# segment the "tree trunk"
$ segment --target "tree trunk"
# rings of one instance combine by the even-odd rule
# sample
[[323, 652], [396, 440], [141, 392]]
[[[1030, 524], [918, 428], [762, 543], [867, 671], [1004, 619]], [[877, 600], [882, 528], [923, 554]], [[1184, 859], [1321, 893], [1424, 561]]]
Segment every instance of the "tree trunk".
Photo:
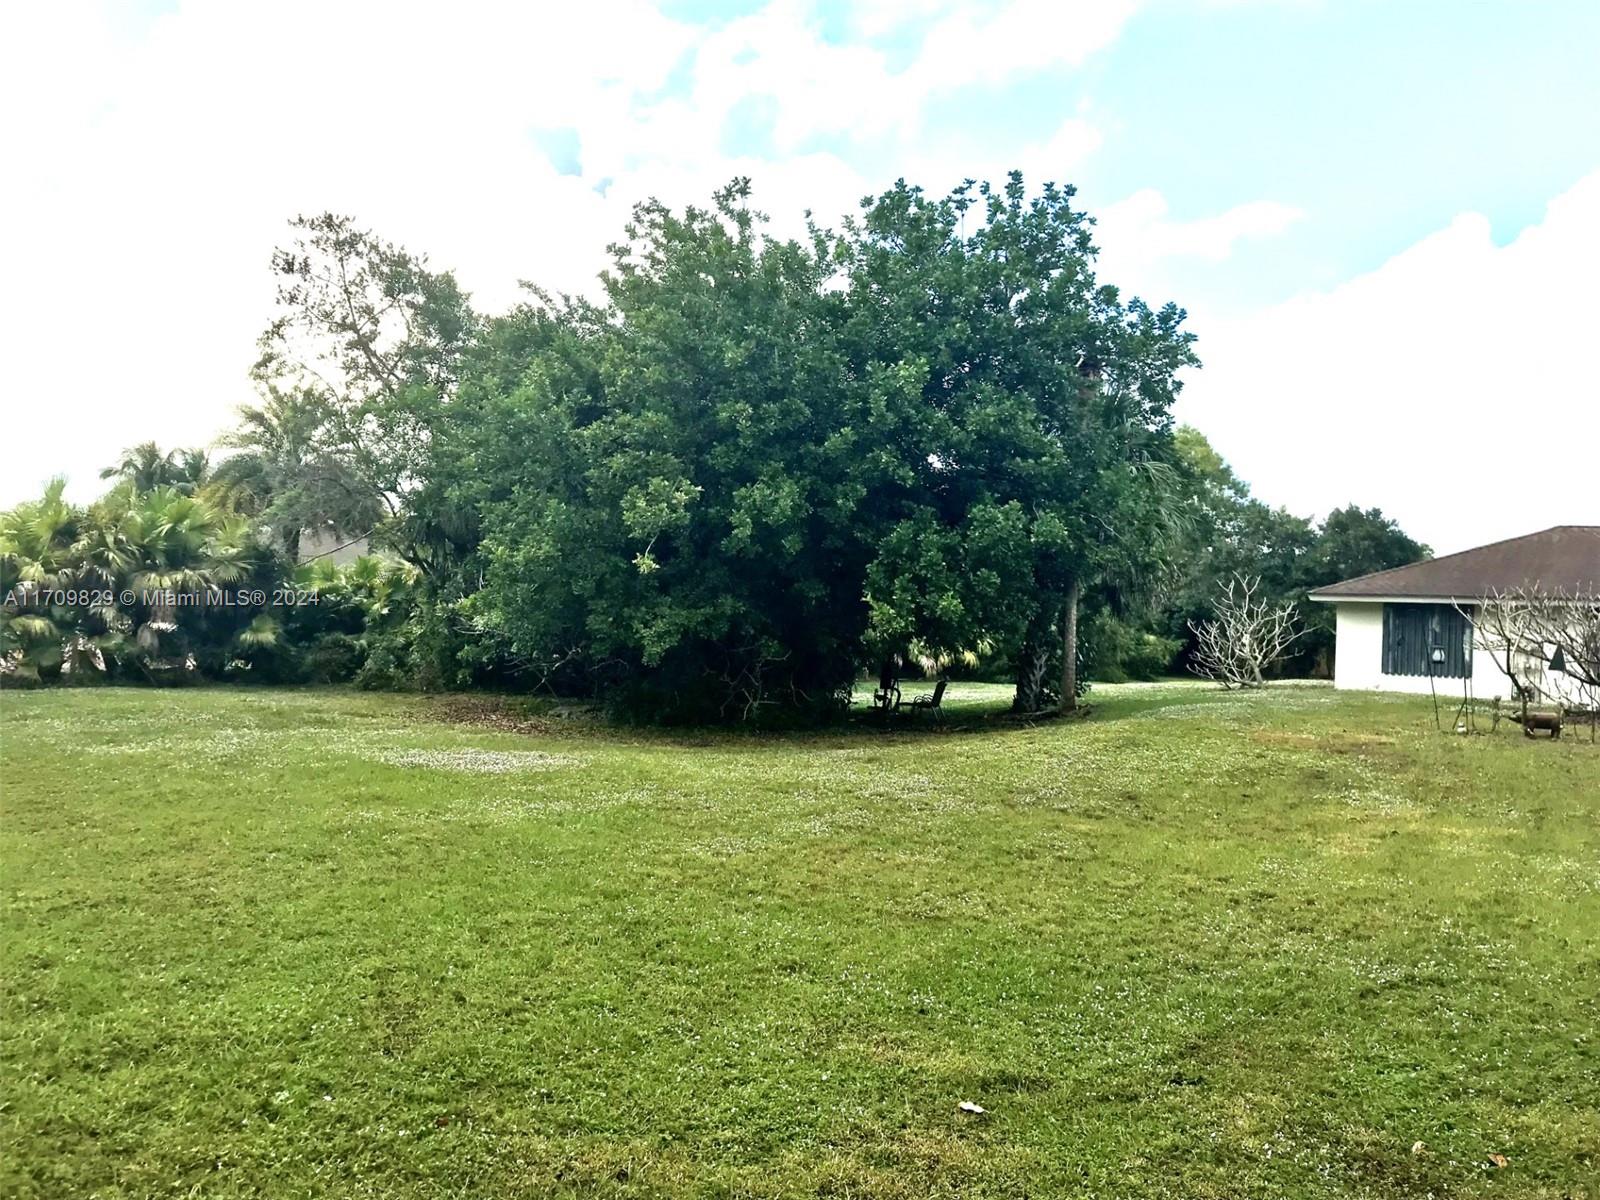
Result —
[[1034, 622], [1030, 626], [1016, 665], [1016, 691], [1012, 710], [1017, 713], [1030, 714], [1039, 712], [1043, 706], [1044, 680], [1049, 658], [1046, 639], [1049, 631], [1047, 623]]
[[1080, 594], [1080, 583], [1075, 575], [1068, 584], [1061, 621], [1063, 654], [1060, 699], [1060, 710], [1063, 714], [1076, 712], [1078, 705], [1077, 651], [1078, 647], [1078, 613]]

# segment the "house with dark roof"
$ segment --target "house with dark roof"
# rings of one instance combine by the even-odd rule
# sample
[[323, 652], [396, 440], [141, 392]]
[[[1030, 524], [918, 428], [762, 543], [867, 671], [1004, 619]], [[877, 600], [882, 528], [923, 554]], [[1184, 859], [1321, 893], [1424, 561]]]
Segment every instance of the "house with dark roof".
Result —
[[1600, 526], [1567, 525], [1352, 579], [1311, 592], [1310, 599], [1336, 606], [1335, 684], [1338, 688], [1429, 693], [1430, 688], [1459, 690], [1469, 685], [1477, 697], [1509, 696], [1510, 684], [1489, 653], [1474, 645], [1472, 615], [1480, 598], [1531, 586], [1579, 597], [1600, 598]]

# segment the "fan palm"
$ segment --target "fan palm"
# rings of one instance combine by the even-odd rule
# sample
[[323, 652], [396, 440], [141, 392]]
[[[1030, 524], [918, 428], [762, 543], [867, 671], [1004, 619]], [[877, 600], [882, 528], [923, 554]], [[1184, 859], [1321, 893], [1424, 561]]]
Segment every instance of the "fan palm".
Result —
[[88, 566], [110, 587], [135, 593], [132, 605], [124, 605], [118, 621], [150, 659], [156, 659], [164, 647], [163, 637], [178, 630], [180, 595], [200, 594], [245, 580], [259, 560], [248, 520], [227, 514], [208, 502], [165, 486], [134, 497], [130, 508], [103, 513], [78, 548]]
[[0, 587], [4, 594], [0, 609], [0, 671], [35, 680], [58, 671], [73, 634], [73, 607], [58, 600], [60, 594], [80, 582], [73, 549], [82, 514], [63, 500], [64, 480], [53, 480], [40, 500], [26, 503], [0, 515]]
[[63, 500], [64, 480], [56, 479], [51, 482], [40, 500], [22, 504], [0, 515], [0, 577], [8, 591], [19, 582], [51, 589], [62, 587], [72, 581], [73, 545], [81, 513]]
[[400, 601], [409, 597], [411, 590], [420, 578], [420, 572], [414, 565], [373, 555], [359, 557], [344, 569], [345, 582], [360, 599], [366, 612], [369, 625], [377, 624], [392, 612]]

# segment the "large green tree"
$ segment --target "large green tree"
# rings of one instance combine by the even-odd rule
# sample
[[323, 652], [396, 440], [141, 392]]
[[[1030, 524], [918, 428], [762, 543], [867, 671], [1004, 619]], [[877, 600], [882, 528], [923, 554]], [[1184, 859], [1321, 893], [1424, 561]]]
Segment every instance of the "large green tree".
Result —
[[723, 191], [709, 209], [641, 205], [617, 248], [601, 305], [544, 298], [487, 326], [454, 394], [452, 432], [435, 438], [433, 497], [478, 519], [483, 542], [469, 561], [483, 584], [459, 609], [535, 671], [579, 671], [658, 712], [715, 718], [836, 703], [866, 656], [945, 660], [972, 651], [1004, 652], [1027, 667], [1024, 707], [1037, 709], [1051, 689], [1037, 679], [1054, 652], [1067, 705], [1076, 700], [1076, 611], [1086, 583], [1138, 579], [1156, 543], [1176, 370], [1193, 361], [1178, 309], [1153, 310], [1094, 280], [1090, 220], [1071, 206], [1071, 190], [1048, 186], [1031, 198], [1015, 175], [1003, 187], [969, 186], [936, 200], [902, 183], [870, 202], [836, 234], [815, 228], [806, 242], [765, 239], [744, 180]]
[[1198, 430], [1183, 426], [1174, 435], [1182, 489], [1189, 515], [1186, 533], [1178, 538], [1161, 592], [1162, 617], [1152, 622], [1185, 646], [1175, 666], [1184, 667], [1190, 647], [1189, 623], [1207, 618], [1217, 594], [1235, 575], [1259, 580], [1259, 596], [1271, 605], [1294, 604], [1306, 630], [1280, 668], [1295, 675], [1327, 670], [1333, 642], [1332, 611], [1306, 600], [1310, 591], [1354, 576], [1400, 566], [1429, 556], [1428, 548], [1410, 537], [1380, 511], [1352, 506], [1332, 511], [1321, 523], [1260, 502]]
[[1306, 585], [1312, 588], [1416, 562], [1429, 556], [1431, 550], [1405, 533], [1393, 519], [1385, 517], [1379, 508], [1363, 509], [1354, 504], [1329, 512], [1320, 524], [1316, 543], [1305, 564]]
[[882, 467], [869, 468], [873, 512], [884, 528], [867, 577], [874, 641], [888, 653], [917, 647], [936, 656], [984, 645], [1002, 650], [1016, 665], [1019, 709], [1037, 712], [1048, 696], [1047, 663], [1056, 658], [1062, 707], [1077, 703], [1078, 611], [1085, 588], [1110, 575], [1130, 582], [1142, 576], [1172, 508], [1164, 498], [1176, 372], [1194, 361], [1181, 310], [1129, 301], [1095, 279], [1091, 220], [1072, 205], [1073, 189], [1048, 185], [1031, 198], [1015, 173], [1000, 187], [966, 185], [937, 200], [902, 183], [870, 203], [840, 239], [849, 306], [847, 333], [863, 424]]
[[[839, 298], [824, 288], [830, 269], [825, 243], [765, 240], [742, 180], [718, 193], [713, 206], [675, 213], [656, 203], [639, 206], [606, 276], [603, 306], [542, 300], [491, 328], [488, 339], [501, 347], [461, 391], [477, 433], [468, 456], [476, 484], [459, 489], [481, 518], [483, 589], [469, 600], [468, 616], [500, 634], [532, 670], [566, 669], [657, 716], [701, 719], [752, 717], [775, 706], [814, 710], [836, 704], [850, 683], [866, 618], [861, 582], [870, 534], [862, 509], [864, 444], [842, 418], [845, 366], [835, 347]], [[506, 368], [501, 353], [526, 356], [521, 371]]]
[[[1431, 556], [1430, 548], [1407, 535], [1393, 519], [1385, 517], [1379, 508], [1363, 509], [1353, 504], [1331, 511], [1318, 526], [1315, 544], [1302, 561], [1296, 599], [1336, 582], [1413, 563]], [[1330, 675], [1335, 637], [1335, 615], [1331, 606], [1306, 602], [1303, 606], [1307, 634], [1296, 647], [1299, 668]]]
[[[279, 314], [261, 335], [254, 377], [268, 397], [268, 405], [247, 415], [241, 433], [246, 448], [267, 454], [274, 469], [290, 466], [278, 494], [285, 497], [283, 515], [359, 526], [374, 508], [386, 517], [374, 536], [403, 555], [428, 566], [430, 504], [417, 501], [437, 472], [433, 460], [439, 442], [451, 430], [451, 406], [466, 358], [478, 335], [481, 322], [451, 273], [432, 270], [425, 259], [363, 230], [350, 217], [327, 213], [294, 219], [292, 241], [273, 254]], [[309, 430], [298, 425], [310, 414], [317, 419]], [[291, 396], [297, 412], [280, 411]]]

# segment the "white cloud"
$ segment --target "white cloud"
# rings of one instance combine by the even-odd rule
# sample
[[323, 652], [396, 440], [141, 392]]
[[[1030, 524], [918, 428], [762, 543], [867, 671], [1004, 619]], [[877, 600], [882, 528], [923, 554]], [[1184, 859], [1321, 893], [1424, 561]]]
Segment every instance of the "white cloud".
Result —
[[979, 82], [993, 83], [1019, 72], [1034, 71], [1056, 64], [1075, 66], [1113, 42], [1138, 6], [1133, 0], [1018, 0], [978, 16], [965, 9], [950, 13], [935, 24], [923, 43], [922, 54], [906, 76], [919, 95]]
[[[589, 288], [632, 203], [654, 194], [673, 204], [699, 202], [735, 174], [750, 174], [778, 233], [798, 232], [805, 205], [830, 222], [900, 174], [936, 189], [1022, 165], [1030, 179], [1063, 178], [1100, 144], [1100, 131], [1081, 110], [1036, 144], [1020, 144], [1001, 127], [977, 151], [921, 121], [926, 104], [960, 86], [1078, 63], [1119, 34], [1133, 2], [1009, 0], [973, 7], [926, 0], [886, 0], [855, 19], [881, 32], [913, 33], [910, 21], [933, 22], [903, 65], [868, 44], [835, 45], [800, 0], [778, 0], [752, 15], [709, 30], [665, 17], [643, 0], [540, 7], [470, 0], [444, 8], [414, 0], [374, 6], [299, 0], [256, 6], [221, 0], [184, 0], [140, 26], [120, 5], [31, 5], [9, 8], [0, 22], [13, 56], [0, 80], [0, 164], [12, 186], [0, 194], [0, 220], [11, 235], [0, 319], [7, 338], [7, 447], [0, 476], [0, 505], [34, 492], [47, 475], [65, 471], [78, 498], [98, 490], [97, 471], [127, 445], [151, 438], [166, 446], [204, 444], [231, 423], [231, 409], [254, 398], [245, 375], [273, 299], [268, 257], [295, 212], [339, 210], [452, 268], [484, 309], [512, 302], [524, 277], [565, 291]], [[723, 150], [730, 117], [752, 102], [769, 106], [776, 161], [731, 156]], [[538, 131], [566, 129], [577, 133], [581, 173], [563, 175], [538, 149]], [[885, 148], [880, 164], [858, 169], [841, 154], [813, 148], [820, 139]], [[1155, 214], [1133, 233], [1165, 237], [1142, 261], [1189, 246]]]
[[1204, 367], [1191, 382], [1182, 402], [1183, 417], [1203, 429], [1263, 498], [1301, 512], [1321, 512], [1352, 501], [1379, 507], [1442, 553], [1563, 523], [1600, 523], [1592, 448], [1600, 444], [1600, 375], [1596, 368], [1596, 279], [1600, 277], [1600, 174], [1597, 170], [1550, 203], [1543, 220], [1502, 248], [1493, 243], [1487, 218], [1467, 213], [1371, 272], [1324, 293], [1307, 294], [1242, 319], [1197, 324]]
[[[1015, 164], [1022, 169], [1025, 179], [1035, 182], [1047, 179], [1060, 183], [1069, 181], [1066, 172], [1078, 165], [1101, 146], [1103, 140], [1099, 129], [1090, 122], [1080, 117], [1064, 121], [1051, 136], [1043, 142], [1025, 148], [1015, 158]], [[1005, 168], [1000, 167], [989, 173], [992, 178]]]
[[[956, 7], [937, 16], [922, 39], [917, 56], [901, 70], [892, 69], [885, 54], [868, 43], [840, 44], [824, 37], [809, 5], [801, 0], [773, 0], [767, 6], [707, 36], [695, 52], [693, 95], [675, 113], [715, 136], [734, 107], [756, 96], [775, 99], [773, 138], [779, 151], [792, 151], [814, 136], [845, 133], [853, 136], [916, 133], [925, 104], [934, 97], [977, 83], [992, 84], [1058, 66], [1075, 66], [1113, 41], [1137, 7], [1135, 0], [1009, 0], [1005, 3]], [[939, 11], [939, 6], [911, 2], [877, 6], [856, 16], [858, 26], [882, 32]]]
[[[658, 91], [696, 34], [639, 3], [541, 8], [485, 6], [384, 5], [381, 13], [301, 0], [257, 8], [194, 0], [129, 39], [81, 7], [41, 5], [6, 11], [13, 55], [0, 100], [8, 114], [0, 152], [11, 185], [0, 198], [0, 218], [12, 236], [0, 324], [6, 332], [10, 447], [29, 446], [25, 459], [8, 447], [0, 504], [30, 493], [48, 473], [66, 471], [76, 496], [93, 495], [96, 471], [125, 445], [152, 437], [166, 445], [205, 443], [230, 422], [231, 407], [253, 399], [245, 375], [272, 304], [268, 257], [293, 213], [328, 208], [352, 212], [387, 236], [428, 251], [494, 307], [514, 297], [516, 279], [532, 275], [569, 288], [586, 283], [621, 224], [625, 200], [603, 201], [586, 182], [561, 176], [532, 148], [530, 129], [546, 125], [630, 126], [630, 98]], [[85, 418], [63, 430], [64, 411]]]
[[950, 0], [855, 0], [849, 7], [849, 18], [854, 32], [869, 39], [881, 37], [914, 22], [919, 23], [944, 13], [951, 7]]
[[1099, 270], [1102, 277], [1117, 283], [1131, 294], [1161, 295], [1170, 290], [1163, 286], [1159, 267], [1168, 260], [1187, 258], [1216, 263], [1228, 259], [1241, 239], [1277, 236], [1303, 217], [1301, 209], [1265, 199], [1240, 205], [1214, 216], [1184, 221], [1168, 220], [1168, 202], [1158, 190], [1146, 188], [1097, 211], [1096, 241], [1100, 248]]

